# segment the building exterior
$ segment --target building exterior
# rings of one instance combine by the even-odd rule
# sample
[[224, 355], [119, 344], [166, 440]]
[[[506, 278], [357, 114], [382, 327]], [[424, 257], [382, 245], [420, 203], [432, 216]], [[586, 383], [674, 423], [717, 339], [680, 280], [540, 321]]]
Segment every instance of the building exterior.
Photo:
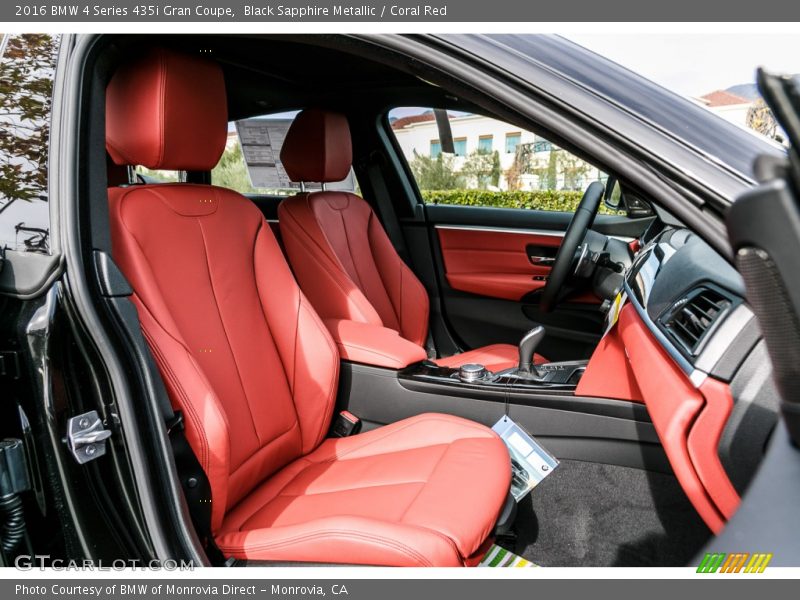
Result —
[[744, 97], [727, 90], [717, 90], [695, 99], [696, 101], [722, 118], [741, 127], [747, 127], [747, 122], [748, 112], [753, 105], [755, 100]]
[[[544, 189], [583, 189], [591, 181], [605, 177], [597, 168], [558, 148], [542, 137], [513, 125], [478, 114], [448, 113], [455, 154], [453, 170], [460, 171], [474, 152], [498, 153], [501, 174], [497, 186], [475, 181], [469, 182], [469, 187], [496, 187], [502, 190], [513, 189], [529, 190]], [[441, 153], [443, 148], [433, 110], [420, 109], [419, 113], [390, 120], [397, 140], [407, 160], [412, 163], [415, 156], [425, 156], [436, 159]], [[519, 150], [524, 149], [530, 152], [530, 170], [521, 174], [517, 184], [509, 181], [509, 173], [512, 169]], [[554, 178], [545, 176], [553, 151], [560, 154]]]

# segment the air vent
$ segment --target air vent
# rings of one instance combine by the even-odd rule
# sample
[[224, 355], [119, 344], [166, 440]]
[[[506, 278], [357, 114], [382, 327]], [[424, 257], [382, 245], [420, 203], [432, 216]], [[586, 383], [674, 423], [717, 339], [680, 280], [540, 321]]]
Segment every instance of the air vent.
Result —
[[716, 290], [708, 288], [701, 288], [692, 292], [677, 302], [673, 306], [662, 319], [662, 324], [676, 341], [691, 355], [697, 354], [707, 334], [720, 319], [730, 308], [732, 304], [732, 300]]

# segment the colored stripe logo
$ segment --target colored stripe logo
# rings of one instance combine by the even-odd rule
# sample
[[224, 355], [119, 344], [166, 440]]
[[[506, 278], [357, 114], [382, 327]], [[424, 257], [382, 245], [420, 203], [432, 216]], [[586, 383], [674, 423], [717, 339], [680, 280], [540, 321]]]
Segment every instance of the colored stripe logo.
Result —
[[773, 553], [706, 553], [703, 559], [697, 569], [696, 573], [763, 573], [773, 557]]
[[535, 567], [536, 565], [509, 551], [497, 545], [493, 545], [489, 550], [478, 566], [481, 567]]

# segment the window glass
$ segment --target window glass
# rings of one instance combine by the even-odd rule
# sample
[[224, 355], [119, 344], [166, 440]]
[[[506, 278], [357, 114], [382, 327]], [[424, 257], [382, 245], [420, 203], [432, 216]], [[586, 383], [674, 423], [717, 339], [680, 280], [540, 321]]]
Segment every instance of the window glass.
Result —
[[478, 151], [486, 153], [491, 153], [493, 150], [493, 136], [489, 135], [490, 136], [480, 136], [478, 142]]
[[506, 154], [515, 154], [520, 143], [522, 137], [520, 132], [515, 132], [513, 133], [506, 133], [506, 138], [505, 150]]
[[[237, 121], [229, 123], [228, 136], [225, 150], [219, 162], [211, 173], [212, 184], [231, 189], [244, 194], [279, 195], [292, 195], [300, 191], [300, 182], [291, 182], [280, 160], [280, 153], [286, 133], [299, 111], [292, 111], [267, 115]], [[350, 174], [342, 182], [326, 183], [326, 189], [336, 189], [352, 191], [356, 189], [355, 177], [351, 168]], [[311, 189], [320, 187], [317, 182], [305, 182], [307, 188]]]
[[47, 181], [48, 150], [53, 84], [59, 41], [59, 37], [45, 34], [5, 35], [0, 45], [0, 247], [21, 251], [49, 252], [49, 213]]
[[141, 182], [148, 184], [161, 183], [173, 183], [185, 180], [185, 173], [181, 171], [159, 170], [155, 170], [140, 166], [136, 166], [135, 170]]
[[429, 203], [562, 211], [574, 211], [586, 187], [594, 180], [607, 181], [607, 175], [589, 163], [532, 132], [520, 131], [519, 127], [483, 115], [452, 111], [448, 113], [454, 153], [443, 152], [440, 142], [444, 135], [440, 132], [432, 108], [403, 107], [394, 109], [388, 114], [391, 128], [408, 162], [424, 201]]

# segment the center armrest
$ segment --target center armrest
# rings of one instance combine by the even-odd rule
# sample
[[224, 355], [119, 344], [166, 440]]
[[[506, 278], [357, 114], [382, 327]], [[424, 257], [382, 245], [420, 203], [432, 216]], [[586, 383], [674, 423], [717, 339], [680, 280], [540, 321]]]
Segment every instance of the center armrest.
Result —
[[324, 322], [338, 347], [341, 359], [359, 363], [395, 369], [400, 369], [424, 360], [428, 357], [424, 348], [401, 337], [398, 332], [392, 329], [365, 323], [348, 320], [325, 319]]

